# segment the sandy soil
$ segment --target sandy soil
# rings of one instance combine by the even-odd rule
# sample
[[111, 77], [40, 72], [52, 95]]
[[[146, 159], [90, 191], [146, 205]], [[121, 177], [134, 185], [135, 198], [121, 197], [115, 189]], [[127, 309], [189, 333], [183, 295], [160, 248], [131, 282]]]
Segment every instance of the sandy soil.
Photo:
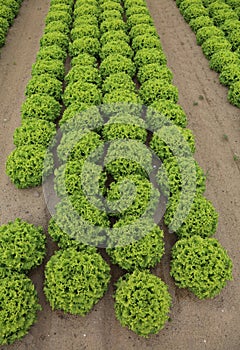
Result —
[[[174, 83], [179, 89], [180, 103], [187, 113], [190, 127], [195, 134], [197, 147], [196, 158], [207, 174], [207, 187], [206, 196], [212, 200], [220, 215], [218, 228], [216, 236], [227, 249], [234, 263], [234, 281], [230, 282], [220, 295], [212, 300], [200, 301], [187, 291], [177, 289], [169, 275], [169, 253], [154, 271], [168, 283], [173, 299], [171, 320], [160, 333], [145, 340], [120, 326], [114, 315], [112, 294], [113, 290], [112, 283], [108, 292], [87, 317], [82, 318], [51, 311], [42, 292], [43, 274], [43, 267], [32, 272], [31, 276], [37, 288], [43, 309], [39, 314], [38, 321], [23, 340], [12, 345], [0, 349], [19, 350], [123, 350], [127, 349], [180, 350], [240, 350], [240, 318], [239, 313], [240, 295], [239, 272], [240, 267], [239, 256], [240, 198], [240, 162], [233, 159], [235, 154], [240, 155], [240, 111], [226, 101], [227, 90], [219, 84], [217, 74], [209, 69], [208, 62], [195, 42], [195, 36], [181, 16], [173, 0], [148, 0], [148, 4], [161, 38], [162, 44], [168, 59], [168, 64], [174, 74]], [[1, 145], [0, 162], [1, 166], [0, 181], [0, 225], [19, 216], [32, 223], [42, 225], [46, 228], [49, 216], [44, 200], [41, 187], [28, 190], [16, 190], [5, 174], [5, 162], [8, 154], [13, 148], [12, 137], [14, 130], [20, 123], [20, 108], [24, 98], [24, 91], [30, 76], [32, 63], [34, 63], [44, 24], [44, 18], [48, 10], [49, 1], [25, 0], [18, 16], [9, 32], [5, 47], [1, 50], [0, 67], [0, 137]], [[168, 253], [173, 242], [173, 238], [170, 234], [166, 239]], [[119, 277], [120, 270], [113, 268], [113, 282]], [[54, 246], [49, 240], [48, 245], [48, 258], [52, 253]]]

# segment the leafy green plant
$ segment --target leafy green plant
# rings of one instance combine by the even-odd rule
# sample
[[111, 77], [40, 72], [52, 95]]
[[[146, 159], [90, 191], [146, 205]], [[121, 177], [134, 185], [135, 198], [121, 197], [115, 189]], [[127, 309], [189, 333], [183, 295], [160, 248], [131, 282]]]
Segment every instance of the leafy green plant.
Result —
[[80, 17], [84, 15], [89, 15], [97, 17], [99, 16], [100, 10], [97, 6], [86, 4], [82, 4], [84, 5], [78, 6], [78, 7], [74, 9], [74, 17]]
[[137, 75], [138, 81], [142, 84], [146, 81], [152, 79], [159, 79], [164, 80], [169, 83], [171, 83], [173, 78], [173, 75], [171, 71], [167, 66], [163, 65], [162, 66], [156, 63], [151, 63], [153, 64], [148, 64], [141, 67], [140, 68]]
[[43, 59], [44, 60], [39, 60], [35, 63], [32, 66], [32, 76], [36, 76], [44, 74], [50, 74], [51, 76], [56, 78], [60, 80], [63, 80], [65, 73], [65, 69], [64, 64], [63, 62], [59, 60]]
[[84, 16], [80, 16], [74, 19], [73, 27], [77, 27], [83, 25], [94, 25], [98, 26], [98, 21], [97, 17], [90, 15], [82, 15]]
[[144, 0], [125, 0], [124, 3], [124, 8], [126, 9], [130, 8], [134, 6], [146, 6], [146, 1]]
[[45, 282], [44, 291], [47, 299], [53, 309], [59, 309], [69, 313], [83, 316], [88, 313], [103, 295], [106, 291], [110, 280], [110, 268], [99, 253], [85, 253], [76, 251], [73, 247], [68, 249], [60, 251], [54, 254], [46, 265], [45, 274]]
[[139, 90], [139, 95], [141, 99], [145, 105], [149, 105], [155, 101], [159, 99], [162, 99], [169, 100], [176, 103], [178, 100], [178, 89], [174, 85], [170, 84], [165, 80], [159, 79], [150, 79], [142, 84]]
[[38, 94], [34, 94], [27, 98], [23, 104], [22, 103], [21, 112], [21, 116], [22, 120], [26, 119], [31, 118], [41, 119], [49, 121], [54, 121], [59, 117], [61, 109], [61, 107], [60, 103], [50, 96]]
[[230, 34], [231, 32], [236, 30], [240, 30], [240, 24], [239, 20], [235, 19], [237, 20], [227, 19], [220, 27], [220, 29], [224, 32], [226, 36]]
[[73, 103], [82, 103], [99, 105], [101, 103], [102, 99], [101, 90], [94, 84], [80, 81], [72, 83], [69, 83], [64, 92], [63, 96], [63, 100], [65, 105], [68, 106]]
[[72, 22], [72, 18], [70, 14], [66, 12], [62, 11], [49, 11], [45, 19], [45, 24], [47, 25], [52, 22], [56, 21], [66, 23], [69, 27]]
[[123, 72], [119, 72], [119, 73], [112, 74], [107, 77], [106, 78], [103, 83], [102, 85], [102, 89], [103, 93], [108, 93], [114, 90], [121, 89], [125, 89], [129, 91], [136, 91], [136, 87], [135, 84], [129, 75]]
[[36, 60], [56, 60], [65, 61], [65, 60], [67, 56], [66, 52], [57, 45], [50, 45], [52, 46], [42, 47], [41, 47], [37, 54]]
[[166, 57], [163, 51], [155, 48], [151, 48], [153, 49], [142, 49], [137, 52], [134, 58], [134, 61], [137, 67], [138, 68], [139, 68], [145, 65], [153, 63], [156, 63], [160, 65], [163, 65], [167, 63]]
[[75, 26], [71, 31], [71, 38], [73, 41], [81, 38], [85, 36], [99, 39], [100, 35], [99, 29], [98, 26], [89, 24], [84, 24], [80, 26]]
[[221, 84], [228, 86], [235, 82], [240, 81], [240, 67], [239, 62], [237, 63], [231, 63], [225, 66], [222, 71], [219, 77], [219, 80]]
[[94, 67], [97, 67], [97, 61], [96, 57], [87, 53], [83, 53], [76, 56], [71, 59], [71, 66], [73, 67], [77, 65], [86, 66], [90, 65]]
[[132, 49], [129, 45], [129, 44], [124, 41], [118, 40], [114, 40], [116, 41], [111, 41], [102, 46], [102, 48], [100, 52], [100, 57], [102, 60], [106, 58], [110, 55], [115, 54], [119, 54], [125, 57], [132, 58], [134, 54]]
[[203, 27], [212, 26], [213, 24], [213, 19], [211, 18], [207, 15], [203, 15], [191, 20], [189, 23], [189, 25], [194, 32], [196, 33], [199, 29]]
[[159, 278], [153, 275], [148, 271], [140, 271], [136, 270], [131, 274], [127, 274], [120, 278], [116, 284], [115, 301], [115, 313], [122, 326], [126, 326], [131, 330], [140, 336], [147, 337], [151, 334], [156, 334], [163, 328], [168, 318], [168, 314], [170, 310], [171, 302], [171, 297], [168, 291], [167, 285]]
[[192, 19], [198, 18], [200, 16], [204, 16], [208, 15], [208, 11], [207, 10], [203, 5], [199, 4], [199, 5], [196, 4], [194, 5], [195, 4], [191, 5], [184, 10], [182, 14], [185, 20], [185, 21], [189, 23]]
[[88, 4], [86, 5], [91, 5], [98, 6], [98, 1], [94, 0], [76, 0], [76, 3], [75, 1], [74, 7], [75, 9], [83, 5]]
[[196, 295], [199, 299], [212, 298], [219, 294], [222, 289], [226, 284], [228, 280], [232, 280], [232, 263], [226, 251], [215, 238], [203, 238], [197, 235], [190, 238], [185, 238], [177, 241], [172, 250], [171, 274], [175, 280], [175, 283], [181, 288], [187, 288]]
[[41, 75], [37, 75], [32, 77], [28, 83], [26, 88], [25, 93], [26, 96], [30, 96], [36, 94], [42, 94], [40, 95], [46, 94], [46, 95], [54, 97], [58, 102], [61, 98], [62, 94], [62, 83], [57, 79], [53, 77], [49, 74], [43, 74]]
[[136, 69], [136, 68], [133, 62], [128, 58], [118, 54], [114, 54], [109, 56], [102, 61], [100, 67], [100, 73], [103, 79], [104, 79], [112, 74], [123, 72], [127, 74], [131, 77], [133, 77], [135, 73]]
[[7, 159], [6, 168], [6, 173], [17, 188], [25, 188], [39, 186], [42, 182], [43, 176], [46, 176], [51, 173], [53, 166], [53, 159], [48, 155], [45, 147], [41, 145], [25, 145], [19, 147], [10, 153]]
[[122, 19], [122, 13], [118, 10], [114, 10], [115, 9], [111, 10], [106, 10], [101, 13], [99, 18], [100, 22], [110, 19]]
[[54, 21], [47, 24], [44, 29], [44, 33], [47, 34], [47, 33], [60, 32], [66, 35], [69, 35], [70, 30], [69, 25], [64, 22], [58, 21]]
[[147, 34], [148, 35], [154, 36], [158, 38], [159, 38], [155, 27], [151, 24], [146, 24], [142, 23], [144, 24], [138, 24], [133, 26], [130, 31], [129, 34], [129, 35], [132, 39], [136, 37], [136, 36], [143, 35]]
[[211, 56], [210, 64], [210, 68], [216, 71], [217, 72], [221, 72], [224, 68], [224, 67], [229, 65], [230, 64], [239, 64], [240, 62], [240, 57], [238, 57], [237, 53], [235, 53], [229, 50], [220, 50]]
[[221, 1], [216, 1], [212, 3], [208, 6], [209, 15], [212, 17], [220, 11], [218, 10], [223, 10], [228, 11], [230, 9], [229, 5], [228, 5], [225, 3]]
[[203, 27], [198, 30], [196, 34], [197, 43], [198, 45], [202, 45], [205, 41], [213, 36], [217, 36], [224, 37], [224, 34], [222, 30], [215, 26], [209, 26], [207, 27]]
[[45, 47], [54, 45], [58, 45], [60, 47], [65, 51], [66, 51], [68, 47], [69, 41], [68, 35], [64, 33], [56, 31], [57, 32], [52, 32], [46, 33], [41, 37], [40, 42], [40, 47]]
[[[113, 248], [108, 248], [107, 252], [111, 259], [112, 263], [117, 264], [123, 269], [128, 271], [132, 271], [136, 269], [144, 269], [154, 267], [158, 263], [159, 263], [163, 255], [164, 251], [163, 231], [155, 224], [150, 232], [145, 232], [144, 237], [137, 241], [136, 242]], [[126, 223], [123, 219], [114, 225], [113, 229], [117, 227], [120, 229], [119, 236], [120, 234], [119, 243], [123, 240], [125, 236], [131, 236], [131, 226], [124, 227]], [[140, 225], [139, 229], [145, 231]]]
[[232, 45], [232, 49], [233, 51], [237, 50], [240, 46], [240, 37], [239, 35], [240, 25], [239, 28], [232, 31], [231, 32], [227, 37], [227, 38], [231, 44]]
[[184, 12], [189, 6], [196, 5], [198, 6], [199, 4], [202, 5], [202, 0], [185, 0], [181, 1], [181, 2], [178, 7], [179, 7], [180, 13], [182, 13], [183, 15]]
[[231, 50], [231, 45], [227, 39], [225, 38], [213, 36], [205, 41], [202, 46], [202, 50], [205, 56], [209, 59], [211, 58], [213, 54], [221, 50]]
[[215, 12], [212, 17], [213, 17], [213, 21], [215, 25], [219, 27], [219, 26], [223, 25], [226, 20], [236, 20], [238, 19], [238, 15], [231, 9], [228, 10], [224, 9], [219, 9], [221, 10], [215, 11]]
[[148, 15], [150, 14], [148, 9], [147, 9], [146, 5], [144, 6], [145, 5], [138, 6], [140, 5], [137, 5], [129, 7], [126, 11], [126, 16], [127, 18], [135, 14], [144, 14]]
[[38, 301], [36, 290], [31, 280], [23, 274], [12, 273], [8, 277], [1, 278], [0, 293], [0, 345], [11, 344], [25, 336], [28, 332], [31, 326], [36, 322], [37, 316], [37, 311], [42, 309]]
[[100, 87], [102, 80], [98, 69], [89, 65], [85, 66], [79, 65], [75, 65], [68, 73], [65, 77], [66, 82], [71, 84], [77, 82], [85, 82], [95, 84]]
[[140, 118], [131, 115], [125, 114], [127, 115], [120, 115], [115, 116], [111, 117], [108, 122], [104, 125], [102, 133], [104, 139], [107, 141], [118, 139], [133, 139], [138, 140], [145, 143], [147, 138], [147, 133], [144, 121]]
[[46, 238], [43, 232], [43, 227], [36, 227], [33, 225], [18, 218], [16, 220], [7, 224], [0, 226], [0, 266], [15, 271], [20, 272], [24, 272], [28, 271], [32, 268], [37, 266], [41, 264], [46, 253], [45, 244]]
[[70, 6], [72, 6], [74, 2], [74, 0], [51, 0], [50, 2], [50, 6], [58, 4], [66, 4]]
[[100, 4], [100, 8], [102, 12], [112, 10], [116, 10], [120, 12], [121, 13], [123, 13], [123, 9], [121, 5], [118, 1], [104, 1]]
[[157, 155], [161, 160], [163, 160], [173, 156], [181, 157], [181, 156], [185, 157], [189, 156], [191, 157], [195, 150], [195, 143], [193, 134], [190, 129], [186, 129], [173, 125], [168, 126], [164, 126], [160, 129], [154, 132], [153, 136], [150, 142], [150, 147]]
[[159, 38], [156, 37], [148, 34], [143, 34], [145, 35], [140, 35], [133, 38], [132, 43], [132, 49], [136, 52], [144, 48], [154, 48], [161, 49], [161, 44]]
[[132, 91], [130, 91], [123, 89], [116, 89], [109, 93], [106, 93], [103, 98], [103, 102], [104, 106], [102, 108], [103, 112], [107, 115], [111, 115], [121, 113], [138, 114], [141, 109], [141, 101], [136, 93]]
[[[185, 191], [194, 189], [196, 193], [203, 193], [205, 190], [205, 186], [206, 178], [201, 168], [196, 161], [190, 160], [184, 157], [169, 157], [163, 161], [163, 165], [159, 169], [157, 175], [157, 180], [159, 185], [162, 192], [166, 195], [170, 194], [172, 196], [180, 191]], [[191, 179], [195, 179], [194, 184], [192, 183]]]
[[3, 6], [3, 5], [9, 7], [13, 12], [15, 16], [18, 12], [20, 7], [20, 3], [18, 1], [12, 0], [0, 0], [0, 5]]
[[[184, 205], [188, 206], [190, 210], [186, 217], [179, 216], [179, 221], [181, 224], [181, 226], [175, 230], [176, 233], [179, 238], [188, 238], [194, 235], [198, 235], [204, 238], [212, 236], [216, 231], [217, 226], [218, 222], [218, 214], [215, 209], [211, 202], [201, 195], [201, 191], [198, 191], [199, 187], [197, 187], [195, 196], [192, 204], [186, 203], [179, 204], [181, 200], [179, 191], [174, 194], [170, 199], [167, 208], [164, 219], [166, 225], [170, 225], [174, 216], [176, 220], [176, 210], [179, 205]], [[198, 182], [195, 186], [199, 186], [199, 179]]]
[[56, 127], [54, 123], [47, 121], [39, 119], [30, 118], [23, 121], [20, 127], [15, 129], [13, 139], [14, 139], [14, 143], [16, 147], [27, 145], [35, 144], [39, 144], [46, 147], [52, 142], [56, 134]]
[[85, 37], [80, 38], [73, 41], [69, 46], [69, 52], [71, 57], [73, 57], [77, 56], [81, 54], [87, 53], [93, 56], [98, 56], [100, 50], [100, 46], [99, 42], [97, 38], [93, 38], [89, 36], [85, 36]]
[[114, 31], [121, 30], [126, 31], [126, 25], [123, 19], [114, 19], [110, 18], [102, 22], [100, 26], [100, 30], [102, 34], [108, 31]]
[[116, 140], [112, 141], [108, 149], [108, 151], [104, 161], [106, 169], [115, 179], [126, 176], [131, 175], [139, 175], [147, 178], [152, 170], [152, 155], [146, 146], [138, 141], [134, 140]]
[[106, 32], [101, 36], [100, 41], [101, 45], [103, 46], [109, 42], [112, 41], [124, 41], [127, 43], [131, 42], [130, 41], [130, 39], [128, 35], [122, 30], [111, 30]]
[[11, 24], [12, 25], [15, 15], [12, 9], [9, 7], [3, 4], [2, 6], [1, 4], [0, 11], [0, 17], [6, 19], [10, 27]]
[[228, 94], [228, 98], [229, 102], [238, 107], [240, 107], [240, 81], [236, 81], [230, 86]]
[[127, 27], [129, 30], [134, 26], [140, 24], [149, 24], [153, 25], [153, 20], [151, 16], [146, 14], [133, 14], [133, 15], [127, 18]]
[[176, 125], [183, 127], [186, 127], [187, 122], [187, 118], [185, 113], [181, 106], [171, 101], [167, 100], [160, 99], [154, 102], [148, 107], [146, 115], [146, 122], [147, 126], [151, 131], [155, 131], [162, 127], [164, 125], [171, 124], [171, 122]]
[[1, 17], [0, 18], [0, 27], [2, 31], [2, 32], [5, 36], [6, 34], [7, 33], [9, 28], [9, 24], [7, 20], [5, 18]]
[[0, 48], [5, 44], [6, 38], [6, 32], [0, 28]]
[[57, 3], [59, 4], [51, 4], [50, 8], [50, 12], [62, 11], [70, 14], [71, 16], [72, 12], [72, 6], [69, 4]]

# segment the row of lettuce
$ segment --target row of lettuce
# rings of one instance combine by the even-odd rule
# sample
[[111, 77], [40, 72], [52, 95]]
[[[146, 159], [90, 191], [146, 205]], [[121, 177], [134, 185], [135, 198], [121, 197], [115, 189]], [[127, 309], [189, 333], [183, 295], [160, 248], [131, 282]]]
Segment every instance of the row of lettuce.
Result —
[[[171, 274], [179, 287], [189, 289], [199, 298], [215, 297], [231, 278], [232, 263], [225, 250], [212, 235], [216, 232], [218, 216], [214, 207], [203, 195], [205, 188], [205, 177], [201, 168], [193, 159], [195, 148], [193, 133], [186, 127], [187, 122], [185, 113], [178, 103], [178, 90], [172, 83], [172, 75], [151, 17], [144, 0], [109, 1], [105, 0], [77, 0], [73, 7], [73, 1], [52, 0], [40, 49], [33, 70], [34, 74], [26, 90], [27, 98], [22, 107], [22, 125], [14, 133], [14, 142], [17, 147], [9, 157], [7, 163], [7, 173], [17, 187], [22, 188], [39, 185], [42, 180], [43, 161], [46, 154], [46, 148], [56, 132], [54, 121], [59, 120], [62, 101], [66, 108], [59, 123], [63, 135], [57, 150], [60, 165], [55, 174], [55, 189], [61, 200], [56, 207], [56, 213], [49, 223], [48, 232], [60, 249], [50, 259], [46, 266], [44, 292], [52, 308], [79, 315], [85, 315], [105, 293], [111, 276], [109, 267], [98, 252], [96, 247], [106, 247], [112, 263], [119, 265], [127, 273], [116, 283], [115, 302], [115, 313], [120, 323], [140, 335], [145, 336], [156, 333], [165, 326], [171, 306], [171, 298], [166, 283], [148, 271], [160, 261], [164, 253], [163, 231], [154, 222], [154, 215], [159, 215], [158, 201], [164, 194], [169, 197], [164, 219], [167, 226], [173, 229], [179, 239], [172, 250]], [[10, 331], [7, 326], [0, 341], [5, 344], [22, 337], [29, 328], [20, 326], [21, 333]], [[150, 180], [150, 174], [154, 173], [152, 154], [146, 145], [164, 162], [157, 172], [158, 188]], [[65, 89], [62, 93], [62, 82], [64, 78], [64, 65], [68, 44], [71, 61], [71, 69], [65, 77]], [[44, 162], [45, 172], [52, 168], [52, 159]], [[192, 201], [191, 209], [186, 218], [181, 218]], [[104, 153], [104, 171], [98, 163]], [[171, 225], [174, 219], [183, 223], [180, 227]], [[195, 194], [191, 193], [191, 177], [193, 177]], [[15, 262], [11, 261], [11, 267], [14, 271]], [[30, 246], [24, 240], [23, 247]], [[183, 209], [178, 211], [179, 202]], [[139, 89], [135, 88], [137, 78]], [[104, 146], [109, 142], [107, 152]], [[135, 189], [134, 198], [132, 184]]]
[[176, 0], [176, 3], [181, 13], [192, 29], [195, 32], [198, 45], [202, 45], [202, 50], [204, 54], [210, 61], [210, 67], [217, 72], [220, 73], [219, 78], [220, 83], [228, 87], [229, 87], [228, 98], [229, 102], [238, 107], [240, 107], [240, 38], [239, 34], [240, 28], [240, 2], [232, 0]]
[[0, 48], [5, 44], [6, 38], [9, 28], [13, 23], [14, 19], [17, 15], [21, 6], [22, 0], [1, 0], [0, 3]]

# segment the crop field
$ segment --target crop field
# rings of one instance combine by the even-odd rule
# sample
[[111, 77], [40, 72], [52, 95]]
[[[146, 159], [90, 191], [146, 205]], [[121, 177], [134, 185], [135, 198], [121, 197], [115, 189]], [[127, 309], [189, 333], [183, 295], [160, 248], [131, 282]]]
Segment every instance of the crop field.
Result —
[[240, 350], [240, 245], [239, 241], [240, 213], [240, 0], [0, 0], [0, 170], [0, 350], [146, 350]]

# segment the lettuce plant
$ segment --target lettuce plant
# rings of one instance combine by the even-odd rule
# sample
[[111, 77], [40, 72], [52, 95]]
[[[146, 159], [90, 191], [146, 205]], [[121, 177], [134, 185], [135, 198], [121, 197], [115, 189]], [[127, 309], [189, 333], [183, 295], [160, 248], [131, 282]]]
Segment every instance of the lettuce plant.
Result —
[[69, 38], [67, 34], [60, 32], [57, 31], [53, 32], [46, 33], [41, 37], [40, 42], [40, 47], [45, 47], [54, 45], [58, 45], [60, 47], [65, 51], [67, 50], [69, 42]]
[[129, 32], [129, 35], [132, 39], [136, 37], [136, 36], [143, 35], [150, 35], [159, 38], [155, 27], [151, 24], [146, 24], [142, 23], [144, 24], [138, 24], [133, 26]]
[[65, 73], [65, 69], [64, 64], [63, 62], [59, 60], [47, 59], [38, 60], [38, 61], [32, 65], [32, 76], [36, 76], [44, 74], [50, 74], [51, 76], [56, 78], [60, 80], [63, 80]]
[[49, 23], [45, 26], [44, 31], [45, 34], [55, 32], [60, 32], [64, 34], [69, 35], [70, 29], [68, 25], [64, 22], [58, 21], [54, 21]]
[[185, 21], [189, 23], [191, 20], [196, 18], [200, 16], [204, 16], [208, 15], [208, 12], [206, 8], [202, 5], [201, 4], [197, 5], [196, 4], [194, 5], [188, 6], [186, 10], [184, 10], [182, 14], [185, 20]]
[[124, 8], [126, 9], [130, 8], [134, 6], [146, 6], [146, 1], [144, 0], [124, 0]]
[[213, 36], [205, 41], [202, 46], [202, 50], [205, 56], [209, 59], [213, 56], [213, 54], [221, 50], [231, 50], [231, 46], [232, 47], [230, 43], [227, 39], [223, 37]]
[[83, 15], [81, 16], [80, 16], [74, 19], [73, 27], [77, 27], [83, 25], [94, 25], [98, 26], [98, 18], [94, 16], [90, 15]]
[[231, 9], [221, 9], [217, 11], [215, 11], [215, 12], [212, 17], [213, 17], [213, 21], [215, 25], [219, 27], [219, 26], [223, 25], [226, 20], [238, 20], [238, 16], [236, 12]]
[[74, 9], [74, 17], [80, 17], [85, 15], [89, 15], [97, 17], [99, 16], [100, 10], [97, 6], [86, 4], [82, 4], [84, 5], [78, 6], [78, 7]]
[[119, 113], [119, 112], [133, 114], [138, 114], [141, 109], [141, 101], [138, 96], [134, 91], [130, 91], [123, 89], [116, 89], [109, 93], [106, 93], [103, 98], [103, 103], [104, 105], [102, 109], [105, 114], [107, 115], [111, 115]]
[[221, 72], [224, 68], [230, 64], [240, 64], [240, 58], [236, 53], [229, 50], [221, 50], [212, 55], [210, 62], [210, 68], [216, 71], [217, 72]]
[[120, 30], [111, 30], [106, 32], [101, 36], [100, 41], [101, 45], [103, 46], [109, 42], [112, 41], [124, 41], [127, 43], [131, 42], [129, 36], [124, 32], [126, 31]]
[[196, 5], [198, 6], [199, 4], [202, 5], [202, 0], [185, 0], [181, 1], [178, 7], [179, 7], [180, 13], [182, 13], [183, 15], [184, 12], [189, 6]]
[[236, 106], [240, 108], [240, 81], [235, 81], [230, 87], [228, 94], [228, 98], [229, 102]]
[[72, 22], [72, 18], [70, 14], [66, 12], [62, 11], [49, 11], [45, 19], [45, 24], [47, 25], [52, 22], [56, 21], [66, 23], [69, 27]]
[[37, 54], [36, 60], [56, 60], [65, 61], [65, 60], [67, 56], [66, 51], [65, 51], [58, 46], [58, 45], [55, 44], [50, 46], [45, 47], [41, 47]]
[[148, 34], [143, 34], [145, 35], [141, 35], [134, 37], [134, 39], [132, 41], [132, 49], [136, 52], [144, 48], [150, 48], [148, 49], [154, 48], [161, 49], [161, 44], [159, 38], [156, 37]]
[[95, 84], [98, 86], [102, 85], [101, 84], [101, 77], [99, 71], [96, 67], [92, 67], [91, 65], [84, 66], [80, 65], [75, 65], [68, 73], [65, 77], [65, 81], [70, 84], [78, 82]]
[[121, 5], [118, 1], [104, 1], [99, 5], [101, 6], [99, 6], [102, 12], [112, 10], [116, 10], [120, 12], [121, 13], [123, 13], [123, 9]]
[[220, 1], [214, 1], [216, 2], [212, 2], [208, 7], [209, 15], [212, 17], [220, 11], [218, 10], [221, 10], [228, 11], [230, 8], [231, 7], [224, 2]]
[[117, 73], [124, 72], [132, 77], [134, 76], [136, 69], [134, 63], [128, 58], [118, 54], [114, 54], [109, 56], [102, 61], [100, 67], [100, 74], [101, 74], [103, 79], [104, 79], [112, 74]]
[[114, 9], [110, 10], [106, 10], [104, 11], [100, 14], [99, 19], [101, 22], [106, 20], [113, 19], [122, 19], [122, 14], [119, 10], [115, 10]]
[[112, 74], [107, 77], [106, 78], [103, 83], [102, 86], [102, 90], [104, 94], [107, 93], [109, 93], [115, 90], [122, 89], [135, 92], [136, 91], [136, 87], [135, 84], [129, 75], [124, 72], [120, 72], [118, 73]]
[[1, 0], [0, 3], [1, 6], [6, 6], [10, 8], [14, 14], [16, 16], [18, 12], [20, 7], [20, 3], [18, 1], [12, 0]]
[[17, 218], [16, 220], [7, 224], [0, 226], [0, 266], [18, 272], [26, 272], [35, 267], [41, 264], [46, 253], [45, 244], [46, 238], [43, 232], [43, 227], [37, 227], [22, 220]]
[[189, 25], [194, 32], [196, 33], [200, 28], [205, 27], [212, 26], [213, 24], [213, 19], [211, 18], [207, 15], [203, 15], [191, 20], [189, 23]]
[[33, 76], [28, 83], [26, 88], [25, 93], [26, 96], [30, 96], [34, 94], [46, 94], [46, 95], [54, 97], [58, 102], [61, 98], [62, 94], [62, 83], [57, 79], [53, 77], [49, 74], [43, 74], [41, 75]]
[[240, 66], [239, 62], [237, 63], [231, 63], [225, 66], [222, 71], [220, 75], [219, 74], [219, 79], [220, 83], [224, 85], [229, 86], [235, 82], [240, 81]]
[[73, 41], [81, 38], [85, 36], [99, 39], [100, 35], [100, 33], [98, 28], [99, 27], [95, 25], [85, 24], [86, 25], [76, 26], [71, 30], [71, 38]]
[[64, 92], [63, 97], [63, 101], [66, 106], [68, 106], [73, 103], [82, 103], [99, 105], [101, 103], [102, 99], [101, 90], [94, 84], [80, 81], [76, 81], [78, 82], [69, 83]]
[[9, 26], [12, 25], [15, 15], [12, 9], [4, 4], [2, 4], [0, 8], [0, 17], [6, 19], [8, 23]]
[[226, 36], [230, 34], [231, 32], [236, 30], [240, 30], [240, 24], [239, 20], [235, 19], [236, 20], [228, 19], [219, 27], [224, 31], [222, 32], [224, 32]]
[[94, 67], [97, 67], [97, 61], [96, 57], [87, 53], [83, 53], [76, 56], [71, 59], [71, 66], [73, 67], [77, 65], [86, 66], [90, 65]]
[[227, 37], [227, 38], [231, 44], [232, 45], [232, 49], [233, 51], [237, 50], [240, 46], [240, 38], [239, 33], [240, 27], [239, 25], [238, 29], [236, 29], [232, 31], [231, 32]]
[[122, 326], [126, 326], [131, 330], [140, 336], [147, 337], [151, 334], [157, 334], [164, 326], [169, 317], [168, 316], [171, 305], [171, 297], [168, 291], [168, 287], [161, 279], [147, 271], [140, 271], [136, 270], [131, 274], [126, 274], [117, 281], [116, 286], [117, 288], [114, 296], [115, 298], [115, 313]]
[[225, 37], [224, 36], [224, 34], [222, 30], [215, 26], [209, 26], [207, 27], [203, 27], [198, 30], [196, 34], [196, 38], [197, 42], [198, 45], [202, 45], [205, 41], [213, 36]]
[[125, 31], [126, 29], [126, 25], [123, 19], [114, 19], [110, 18], [110, 19], [103, 21], [100, 26], [100, 30], [102, 34], [108, 31], [114, 31], [121, 30]]
[[41, 119], [49, 121], [54, 121], [59, 117], [61, 109], [61, 107], [60, 103], [50, 96], [39, 94], [34, 94], [27, 98], [25, 101], [22, 105], [21, 110], [21, 114], [22, 120], [28, 119], [31, 118]]
[[135, 14], [144, 14], [148, 15], [150, 14], [148, 9], [147, 9], [146, 5], [144, 6], [145, 5], [138, 6], [140, 5], [137, 5], [129, 7], [126, 11], [126, 16], [127, 18]]
[[127, 22], [126, 23], [129, 30], [134, 26], [140, 24], [149, 24], [153, 25], [153, 20], [151, 16], [146, 14], [133, 14], [133, 15], [127, 18]]
[[216, 239], [212, 238], [203, 238], [197, 235], [189, 238], [184, 238], [176, 242], [172, 250], [171, 275], [174, 279], [176, 284], [181, 288], [187, 288], [196, 295], [199, 299], [212, 298], [219, 294], [222, 289], [226, 284], [228, 280], [232, 280], [232, 262], [226, 251]]
[[93, 56], [98, 56], [100, 48], [100, 45], [98, 39], [90, 36], [87, 36], [80, 38], [73, 41], [69, 46], [69, 53], [72, 58], [81, 54], [87, 53]]
[[155, 48], [151, 48], [153, 49], [142, 49], [137, 52], [134, 58], [134, 61], [137, 67], [138, 68], [139, 68], [145, 65], [153, 63], [156, 63], [160, 65], [163, 65], [167, 63], [166, 57], [163, 51]]
[[0, 345], [11, 344], [18, 340], [22, 339], [28, 332], [31, 326], [36, 322], [37, 316], [37, 311], [42, 309], [39, 303], [35, 288], [31, 280], [23, 274], [11, 273], [11, 275], [1, 278], [0, 293]]
[[173, 75], [171, 71], [167, 66], [163, 65], [162, 66], [156, 63], [151, 63], [153, 64], [148, 64], [141, 67], [140, 68], [137, 75], [139, 83], [142, 84], [146, 81], [148, 80], [155, 79], [159, 79], [164, 80], [169, 83], [171, 83], [173, 78]]
[[103, 45], [101, 50], [100, 53], [100, 57], [102, 60], [106, 58], [110, 55], [115, 54], [119, 54], [125, 57], [132, 58], [134, 54], [132, 49], [129, 45], [129, 44], [124, 41], [118, 40], [113, 40], [115, 41], [110, 41], [104, 45]]
[[50, 8], [50, 12], [61, 11], [68, 13], [71, 15], [72, 13], [72, 6], [69, 4], [60, 3], [56, 4], [51, 4]]
[[60, 309], [66, 312], [82, 316], [87, 314], [102, 297], [106, 291], [110, 280], [110, 268], [99, 253], [86, 253], [80, 252], [72, 248], [67, 248], [69, 249], [59, 251], [54, 254], [46, 265], [45, 274], [45, 280], [44, 291], [47, 299], [53, 309]]
[[169, 100], [173, 102], [177, 103], [178, 99], [178, 88], [173, 85], [168, 83], [166, 80], [162, 79], [150, 79], [142, 84], [139, 90], [139, 95], [141, 99], [145, 105], [149, 105], [155, 101], [159, 99]]

